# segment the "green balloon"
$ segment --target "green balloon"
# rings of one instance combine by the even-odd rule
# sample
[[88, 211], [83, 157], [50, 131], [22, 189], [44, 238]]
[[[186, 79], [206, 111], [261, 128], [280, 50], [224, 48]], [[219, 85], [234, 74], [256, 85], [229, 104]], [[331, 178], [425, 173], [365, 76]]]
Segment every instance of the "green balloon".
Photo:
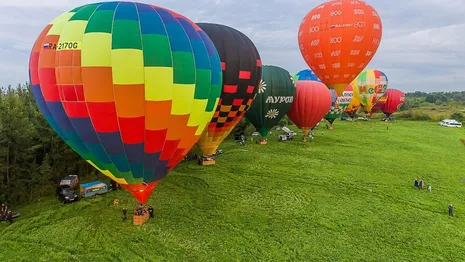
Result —
[[254, 126], [261, 135], [262, 137], [266, 137], [270, 129], [277, 125], [290, 109], [295, 96], [296, 90], [293, 78], [287, 70], [276, 66], [262, 66], [262, 79], [260, 82], [259, 89], [255, 99], [250, 108], [246, 113], [246, 117]]

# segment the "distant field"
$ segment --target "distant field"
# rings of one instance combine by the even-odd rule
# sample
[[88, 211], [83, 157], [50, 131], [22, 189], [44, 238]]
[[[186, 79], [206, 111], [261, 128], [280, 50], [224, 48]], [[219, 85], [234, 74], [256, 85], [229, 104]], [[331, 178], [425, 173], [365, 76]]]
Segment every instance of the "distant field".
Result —
[[[436, 105], [430, 104], [428, 105], [423, 105], [418, 108], [413, 108], [412, 111], [415, 114], [420, 115], [424, 114], [428, 116], [430, 121], [438, 122], [444, 119], [450, 119], [453, 113], [461, 113], [465, 118], [465, 107], [460, 105], [453, 106], [445, 105]], [[395, 114], [394, 117], [400, 118], [408, 112], [403, 111]], [[375, 115], [375, 117], [380, 117], [385, 114], [380, 113]], [[425, 118], [421, 120], [426, 120]], [[461, 119], [456, 119], [459, 120]]]
[[[22, 215], [12, 226], [0, 223], [0, 261], [465, 261], [465, 165], [465, 146], [459, 139], [465, 137], [465, 130], [441, 127], [437, 123], [400, 121], [389, 123], [378, 121], [353, 123], [337, 121], [334, 130], [330, 131], [319, 128], [315, 141], [304, 144], [299, 140], [279, 143], [276, 137], [269, 137], [269, 145], [261, 146], [250, 143], [243, 148], [230, 142], [223, 145], [224, 154], [217, 158], [217, 165], [210, 167], [202, 167], [193, 162], [182, 163], [158, 185], [149, 203], [155, 208], [156, 218], [142, 226], [133, 226], [130, 221], [121, 223], [121, 207], [135, 208], [136, 203], [127, 192], [121, 191], [67, 205], [59, 204], [53, 199], [20, 208]], [[432, 194], [413, 189], [413, 180], [418, 177], [432, 184]], [[447, 215], [447, 206], [454, 203], [456, 216], [452, 218]], [[118, 209], [111, 204], [116, 197], [122, 205]]]

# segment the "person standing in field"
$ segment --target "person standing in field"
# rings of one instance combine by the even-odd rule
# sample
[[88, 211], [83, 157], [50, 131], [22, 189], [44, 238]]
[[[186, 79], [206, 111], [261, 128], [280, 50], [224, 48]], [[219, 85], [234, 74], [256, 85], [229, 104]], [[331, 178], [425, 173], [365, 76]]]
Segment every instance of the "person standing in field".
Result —
[[449, 214], [449, 216], [453, 216], [453, 206], [451, 203], [448, 208]]
[[417, 178], [415, 178], [414, 185], [415, 188], [418, 188], [419, 186], [419, 182]]
[[127, 217], [127, 208], [123, 208], [123, 212], [122, 210], [123, 214], [123, 218], [122, 221], [126, 221]]
[[423, 179], [420, 179], [419, 185], [419, 189], [422, 190], [424, 185]]
[[427, 191], [429, 193], [431, 193], [431, 184], [428, 184]]

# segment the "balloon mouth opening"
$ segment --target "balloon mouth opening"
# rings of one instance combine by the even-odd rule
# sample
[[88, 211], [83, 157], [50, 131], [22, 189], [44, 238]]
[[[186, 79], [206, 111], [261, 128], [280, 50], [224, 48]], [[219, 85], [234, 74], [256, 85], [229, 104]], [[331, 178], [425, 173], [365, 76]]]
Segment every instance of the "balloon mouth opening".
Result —
[[159, 182], [161, 180], [156, 180], [158, 181], [150, 182], [145, 182], [138, 184], [131, 184], [121, 185], [124, 189], [130, 192], [141, 204], [145, 204], [148, 200], [151, 194]]
[[333, 84], [327, 85], [330, 89], [334, 89], [336, 92], [338, 96], [342, 96], [343, 94], [343, 93], [349, 84], [345, 84], [344, 83], [340, 84]]

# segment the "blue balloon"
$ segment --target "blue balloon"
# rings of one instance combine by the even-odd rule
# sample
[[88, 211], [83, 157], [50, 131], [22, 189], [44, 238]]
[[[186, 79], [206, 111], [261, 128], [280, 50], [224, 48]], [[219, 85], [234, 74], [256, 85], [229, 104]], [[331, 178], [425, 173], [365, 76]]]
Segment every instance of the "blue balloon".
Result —
[[314, 73], [314, 72], [309, 69], [305, 69], [301, 71], [294, 75], [294, 81], [303, 80], [310, 80], [322, 82]]

